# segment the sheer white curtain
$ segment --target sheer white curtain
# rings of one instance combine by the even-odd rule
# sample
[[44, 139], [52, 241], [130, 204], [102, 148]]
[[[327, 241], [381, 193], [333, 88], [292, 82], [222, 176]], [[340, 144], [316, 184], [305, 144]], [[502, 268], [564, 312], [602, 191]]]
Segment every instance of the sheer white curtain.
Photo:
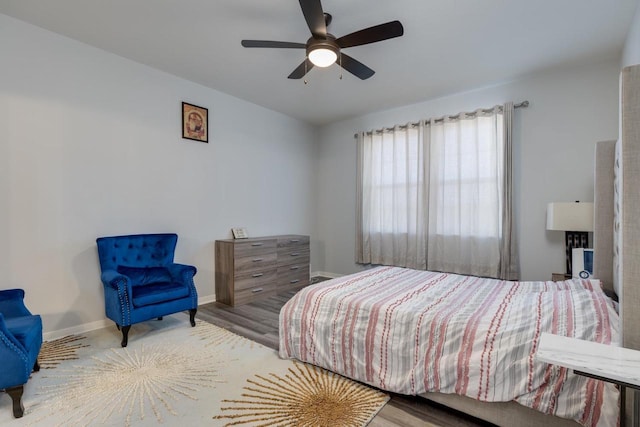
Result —
[[424, 123], [417, 127], [405, 126], [396, 126], [392, 132], [386, 132], [358, 135], [358, 180], [357, 184], [358, 204], [357, 263], [392, 265], [426, 270], [427, 223], [423, 220], [427, 217], [428, 193], [428, 153], [423, 142]]
[[517, 279], [517, 258], [511, 206], [511, 113], [514, 104], [510, 103], [490, 110], [479, 110], [471, 114], [421, 122], [415, 126], [397, 126], [392, 130], [358, 135], [358, 213], [356, 255], [357, 262], [401, 266], [482, 276]]

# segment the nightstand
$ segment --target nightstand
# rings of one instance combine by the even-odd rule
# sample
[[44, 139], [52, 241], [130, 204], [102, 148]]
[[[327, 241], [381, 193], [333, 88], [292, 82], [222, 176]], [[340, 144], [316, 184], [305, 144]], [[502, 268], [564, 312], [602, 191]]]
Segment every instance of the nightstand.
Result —
[[625, 427], [625, 405], [626, 401], [625, 390], [627, 386], [640, 391], [640, 351], [561, 336], [546, 333], [542, 333], [535, 356], [537, 360], [551, 364], [573, 369], [576, 374], [612, 383], [618, 385], [620, 389], [620, 427]]
[[571, 274], [559, 273], [552, 273], [552, 278], [551, 280], [555, 282], [556, 281], [561, 281], [568, 280], [572, 278], [572, 276]]

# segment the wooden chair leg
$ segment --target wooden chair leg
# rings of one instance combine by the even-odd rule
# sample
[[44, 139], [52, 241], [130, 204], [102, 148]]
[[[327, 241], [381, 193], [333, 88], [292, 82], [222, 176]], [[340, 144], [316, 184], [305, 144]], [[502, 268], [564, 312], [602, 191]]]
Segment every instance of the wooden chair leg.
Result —
[[40, 366], [38, 361], [37, 358], [33, 367], [33, 371], [35, 372], [39, 372], [40, 368]]
[[14, 418], [21, 418], [24, 413], [24, 407], [21, 400], [23, 393], [24, 389], [24, 385], [19, 385], [21, 386], [11, 387], [6, 389], [6, 391], [12, 399], [13, 405], [13, 412]]
[[192, 327], [195, 327], [195, 317], [197, 310], [198, 309], [190, 309], [189, 312], [190, 318], [190, 322]]
[[121, 327], [123, 338], [121, 344], [122, 347], [126, 347], [128, 343], [128, 334], [131, 327], [131, 325], [126, 325], [128, 326], [122, 326], [122, 329]]

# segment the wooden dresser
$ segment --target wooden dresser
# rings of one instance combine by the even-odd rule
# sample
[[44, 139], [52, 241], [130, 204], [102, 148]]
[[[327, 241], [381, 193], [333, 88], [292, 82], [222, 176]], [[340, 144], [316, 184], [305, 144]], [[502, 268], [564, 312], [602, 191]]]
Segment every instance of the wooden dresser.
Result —
[[293, 289], [301, 288], [309, 284], [309, 269], [310, 259], [309, 236], [299, 235], [281, 235], [246, 239], [237, 239], [215, 240], [215, 283], [216, 301], [233, 306], [245, 304], [255, 300]]

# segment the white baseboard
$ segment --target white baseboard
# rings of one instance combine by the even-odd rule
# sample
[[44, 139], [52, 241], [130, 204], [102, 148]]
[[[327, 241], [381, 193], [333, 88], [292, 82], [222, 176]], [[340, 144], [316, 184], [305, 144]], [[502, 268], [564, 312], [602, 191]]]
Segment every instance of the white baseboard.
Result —
[[312, 277], [320, 276], [324, 277], [335, 278], [343, 276], [344, 275], [334, 273], [319, 271], [315, 271], [317, 272], [313, 272], [309, 275]]
[[[43, 333], [43, 341], [49, 341], [71, 335], [76, 335], [86, 333], [97, 329], [101, 329], [110, 326], [115, 326], [114, 322], [109, 319], [102, 319], [104, 320], [95, 321], [72, 327]], [[202, 297], [198, 297], [198, 304], [199, 306], [213, 302], [215, 302], [215, 294], [210, 296]]]
[[210, 295], [205, 297], [198, 297], [198, 305], [200, 306], [206, 304], [211, 303], [216, 301], [215, 294], [214, 295]]
[[[115, 324], [110, 319], [104, 319], [102, 320], [96, 321], [68, 328], [43, 333], [43, 341], [49, 341], [71, 335], [81, 334], [89, 332], [93, 330], [104, 328]], [[322, 276], [323, 277], [336, 278], [344, 275], [321, 271], [314, 271], [316, 272], [311, 272], [310, 277]], [[208, 296], [198, 298], [198, 306], [214, 302], [216, 301], [215, 295], [210, 295]]]
[[86, 333], [93, 330], [104, 328], [110, 325], [116, 326], [111, 320], [107, 319], [96, 321], [72, 327], [49, 332], [43, 333], [43, 340], [48, 341], [64, 337], [70, 335], [74, 335]]

